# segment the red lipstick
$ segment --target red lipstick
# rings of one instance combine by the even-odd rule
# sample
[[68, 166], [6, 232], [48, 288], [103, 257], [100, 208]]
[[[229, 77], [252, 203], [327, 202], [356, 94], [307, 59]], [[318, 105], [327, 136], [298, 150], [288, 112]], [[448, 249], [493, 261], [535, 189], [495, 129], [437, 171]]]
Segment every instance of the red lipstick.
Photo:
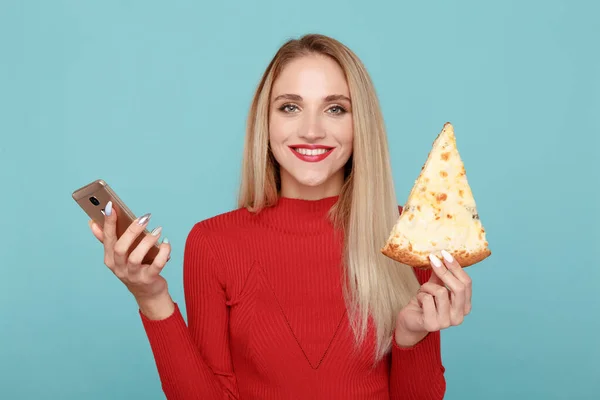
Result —
[[[301, 160], [307, 162], [318, 162], [323, 160], [331, 154], [334, 147], [330, 146], [319, 145], [300, 144], [296, 145], [290, 145], [289, 147], [293, 154]], [[300, 153], [297, 149], [305, 149], [303, 150], [299, 150], [306, 154]]]

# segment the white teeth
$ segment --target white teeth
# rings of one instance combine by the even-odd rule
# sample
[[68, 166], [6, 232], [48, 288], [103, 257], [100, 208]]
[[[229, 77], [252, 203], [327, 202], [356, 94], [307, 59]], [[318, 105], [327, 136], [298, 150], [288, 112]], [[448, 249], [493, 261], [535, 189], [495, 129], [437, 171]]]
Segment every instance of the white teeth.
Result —
[[312, 149], [296, 148], [295, 151], [303, 155], [313, 156], [320, 155], [324, 154], [330, 150], [326, 149]]

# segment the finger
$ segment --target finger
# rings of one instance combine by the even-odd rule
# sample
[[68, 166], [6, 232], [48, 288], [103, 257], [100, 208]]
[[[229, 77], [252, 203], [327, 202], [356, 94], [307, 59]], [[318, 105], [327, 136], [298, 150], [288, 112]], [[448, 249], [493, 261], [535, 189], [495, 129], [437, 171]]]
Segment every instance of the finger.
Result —
[[111, 270], [114, 269], [115, 264], [114, 257], [114, 246], [117, 240], [116, 235], [116, 221], [117, 219], [116, 212], [113, 208], [112, 201], [109, 201], [104, 209], [104, 218], [103, 231], [104, 241], [103, 239], [104, 247], [104, 262]]
[[433, 284], [441, 286], [445, 286], [445, 284], [436, 273], [432, 273], [429, 280], [427, 281]]
[[458, 262], [451, 254], [444, 250], [441, 251], [445, 263], [447, 267], [452, 273], [464, 286], [464, 300], [462, 306], [462, 311], [465, 315], [469, 313], [471, 309], [472, 287], [472, 281], [470, 277]]
[[464, 302], [457, 295], [450, 291], [450, 326], [456, 326], [462, 324], [465, 314], [465, 309]]
[[[467, 313], [466, 301], [466, 296], [467, 290], [465, 285], [458, 279], [458, 281], [454, 287], [450, 288], [451, 294], [451, 311], [450, 316], [452, 325], [460, 325], [463, 321], [464, 317]], [[444, 256], [444, 260], [450, 272], [454, 275], [453, 271], [450, 267], [451, 263], [448, 259], [448, 252]]]
[[433, 298], [434, 297], [427, 293], [423, 293], [421, 298], [423, 313], [423, 325], [425, 330], [429, 332], [434, 332], [440, 330], [439, 324], [437, 319], [437, 315], [435, 303]]
[[88, 224], [93, 234], [96, 238], [96, 239], [102, 243], [104, 239], [104, 235], [102, 229], [92, 220], [88, 220]]
[[422, 285], [420, 289], [434, 298], [436, 309], [436, 317], [438, 321], [440, 329], [445, 329], [451, 325], [451, 308], [450, 293], [445, 286], [436, 285], [430, 282], [427, 282]]
[[114, 249], [115, 264], [125, 266], [127, 263], [128, 252], [136, 238], [143, 232], [147, 225], [152, 214], [148, 213], [134, 220], [128, 227], [115, 244]]
[[422, 309], [423, 307], [423, 301], [426, 296], [428, 296], [428, 293], [425, 291], [418, 290], [416, 297], [419, 305]]
[[142, 264], [144, 258], [148, 252], [148, 251], [159, 239], [162, 228], [157, 226], [150, 234], [146, 234], [145, 236], [129, 255], [127, 258], [127, 276], [131, 281], [136, 282], [141, 279], [145, 265]]
[[[431, 253], [430, 258], [433, 266], [434, 272], [448, 289], [451, 293], [450, 298], [451, 307], [447, 311], [448, 322], [445, 318], [443, 323], [456, 324], [461, 323], [464, 316], [465, 306], [465, 286], [454, 274], [447, 266], [451, 264], [445, 259], [443, 264], [439, 258], [432, 254]], [[445, 258], [448, 254], [449, 253], [445, 252], [441, 254], [446, 253]]]
[[127, 272], [126, 276], [129, 281], [135, 283], [135, 282], [139, 282], [142, 275], [143, 266], [140, 263], [136, 264], [130, 263], [128, 262], [125, 267], [125, 269]]
[[141, 265], [145, 256], [148, 252], [151, 247], [155, 245], [159, 238], [162, 228], [157, 226], [150, 234], [145, 235], [145, 236], [136, 247], [130, 254], [128, 258], [128, 263], [135, 265]]
[[146, 270], [146, 274], [150, 277], [156, 276], [156, 275], [160, 274], [166, 264], [170, 260], [171, 246], [167, 238], [165, 238], [161, 244], [159, 251], [156, 256], [153, 262]]
[[438, 257], [431, 253], [429, 256], [431, 263], [433, 267], [434, 274], [439, 278], [448, 289], [456, 294], [464, 296], [465, 289], [464, 285], [445, 265]]

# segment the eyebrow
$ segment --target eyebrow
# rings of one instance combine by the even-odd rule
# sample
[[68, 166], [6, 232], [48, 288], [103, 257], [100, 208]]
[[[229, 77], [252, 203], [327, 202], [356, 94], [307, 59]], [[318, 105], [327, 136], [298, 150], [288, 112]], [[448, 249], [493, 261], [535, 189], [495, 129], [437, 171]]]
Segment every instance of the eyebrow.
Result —
[[[282, 94], [273, 99], [273, 103], [274, 102], [280, 99], [284, 99], [296, 101], [303, 101], [302, 97], [296, 94]], [[351, 100], [347, 96], [339, 94], [335, 94], [333, 95], [325, 96], [324, 101], [327, 101], [325, 102], [343, 100], [347, 101], [351, 104]]]

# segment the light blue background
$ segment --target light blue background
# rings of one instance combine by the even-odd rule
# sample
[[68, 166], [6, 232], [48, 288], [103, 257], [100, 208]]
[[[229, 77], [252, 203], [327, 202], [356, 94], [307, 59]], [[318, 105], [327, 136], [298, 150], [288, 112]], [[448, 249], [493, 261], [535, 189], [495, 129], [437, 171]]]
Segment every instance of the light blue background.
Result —
[[195, 222], [234, 207], [247, 111], [256, 83], [275, 51], [286, 39], [313, 31], [332, 35], [350, 46], [364, 61], [376, 85], [386, 119], [399, 201], [403, 203], [437, 134], [446, 120], [454, 123], [459, 146], [494, 256], [469, 271], [474, 280], [474, 310], [463, 325], [443, 332], [443, 360], [447, 370], [447, 399], [592, 399], [600, 392], [598, 227], [599, 221], [598, 117], [600, 113], [600, 6], [592, 1], [453, 1], [303, 2], [97, 1], [3, 1], [0, 6], [0, 207], [0, 399], [163, 399], [152, 355], [130, 294], [103, 265], [101, 247], [88, 230], [87, 218], [70, 197], [73, 190], [97, 178], [104, 178], [138, 214], [153, 212], [151, 227], [161, 224], [173, 245], [173, 257], [165, 272], [175, 300], [183, 303], [181, 268], [184, 239]]

